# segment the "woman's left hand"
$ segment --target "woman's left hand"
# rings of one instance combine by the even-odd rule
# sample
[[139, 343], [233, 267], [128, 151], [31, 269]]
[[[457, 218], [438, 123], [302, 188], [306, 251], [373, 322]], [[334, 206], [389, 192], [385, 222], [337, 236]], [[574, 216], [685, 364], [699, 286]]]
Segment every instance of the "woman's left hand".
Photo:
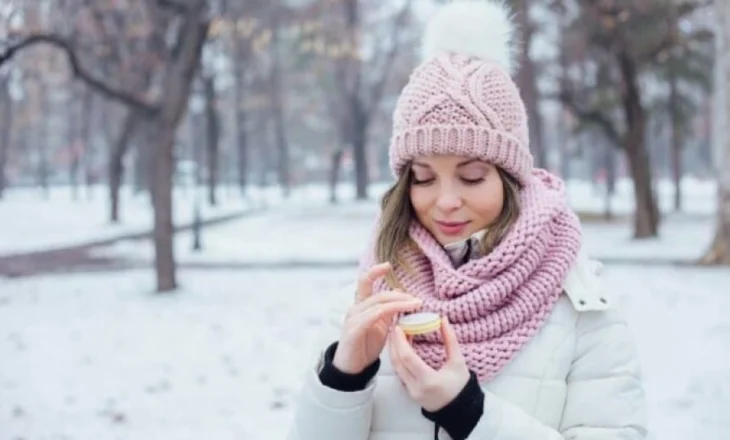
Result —
[[426, 411], [433, 412], [440, 410], [454, 400], [468, 382], [470, 375], [466, 362], [461, 352], [456, 334], [445, 316], [442, 320], [441, 330], [446, 353], [446, 362], [437, 372], [423, 361], [413, 349], [402, 329], [396, 326], [390, 334], [389, 353], [394, 369], [412, 398], [420, 404]]

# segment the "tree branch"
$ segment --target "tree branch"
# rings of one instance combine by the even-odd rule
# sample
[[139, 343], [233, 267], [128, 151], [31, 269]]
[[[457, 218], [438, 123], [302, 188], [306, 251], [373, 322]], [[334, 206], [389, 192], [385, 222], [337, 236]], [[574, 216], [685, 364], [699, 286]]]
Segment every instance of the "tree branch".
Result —
[[391, 70], [400, 47], [398, 35], [399, 30], [403, 28], [403, 24], [411, 8], [412, 0], [407, 0], [405, 5], [399, 12], [393, 24], [391, 38], [393, 42], [391, 49], [386, 56], [385, 62], [381, 76], [373, 87], [370, 99], [365, 111], [365, 115], [368, 121], [379, 104], [386, 84], [390, 76]]
[[43, 43], [59, 48], [66, 52], [69, 64], [74, 76], [80, 79], [106, 97], [119, 101], [135, 109], [149, 114], [153, 114], [157, 111], [156, 107], [126, 92], [114, 89], [100, 80], [94, 77], [80, 65], [78, 58], [71, 43], [61, 36], [53, 34], [35, 34], [29, 36], [14, 44], [0, 54], [0, 66], [9, 61], [19, 52], [26, 48]]
[[598, 126], [610, 141], [619, 148], [623, 148], [624, 144], [622, 137], [608, 117], [600, 111], [596, 109], [584, 109], [579, 106], [573, 96], [570, 92], [562, 91], [556, 96], [551, 97], [557, 98], [575, 117], [584, 122]]
[[168, 10], [179, 14], [183, 14], [187, 12], [188, 8], [187, 6], [172, 0], [157, 0], [157, 5], [162, 9]]

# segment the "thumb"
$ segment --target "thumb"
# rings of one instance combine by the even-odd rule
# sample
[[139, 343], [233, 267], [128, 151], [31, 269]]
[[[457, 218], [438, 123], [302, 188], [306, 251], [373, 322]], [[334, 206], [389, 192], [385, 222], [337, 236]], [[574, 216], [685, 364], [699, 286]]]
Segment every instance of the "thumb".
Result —
[[442, 317], [442, 324], [441, 331], [445, 349], [447, 362], [458, 360], [463, 360], [463, 356], [461, 352], [458, 340], [454, 329], [446, 316]]

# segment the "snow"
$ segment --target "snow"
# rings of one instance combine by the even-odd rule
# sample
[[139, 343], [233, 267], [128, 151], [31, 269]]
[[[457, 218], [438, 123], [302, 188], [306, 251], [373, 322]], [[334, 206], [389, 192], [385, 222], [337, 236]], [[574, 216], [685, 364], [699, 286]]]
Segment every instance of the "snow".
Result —
[[[327, 205], [325, 189], [315, 186], [299, 189], [300, 200], [282, 202], [274, 196], [265, 200], [277, 208], [203, 231], [204, 253], [189, 252], [190, 234], [178, 235], [181, 289], [173, 294], [153, 294], [154, 279], [150, 268], [108, 273], [52, 275], [0, 282], [0, 440], [33, 439], [221, 439], [273, 440], [285, 438], [302, 375], [312, 357], [325, 310], [336, 298], [337, 287], [353, 279], [355, 260], [366, 244], [376, 207], [373, 202]], [[650, 413], [651, 440], [727, 439], [730, 432], [730, 314], [730, 270], [679, 266], [610, 264], [610, 258], [658, 259], [700, 256], [712, 234], [712, 218], [695, 213], [669, 217], [659, 240], [633, 242], [628, 223], [591, 223], [584, 226], [589, 253], [607, 259], [606, 283], [620, 298], [635, 336], [645, 374]], [[208, 270], [191, 268], [186, 263], [284, 263], [293, 261], [343, 263], [340, 267], [325, 264], [315, 268], [245, 268]], [[110, 247], [99, 251], [127, 258], [148, 258], [146, 243]]]
[[[82, 189], [77, 200], [72, 199], [70, 187], [52, 187], [48, 199], [44, 199], [38, 189], [17, 189], [9, 190], [0, 203], [0, 228], [2, 235], [0, 242], [0, 255], [11, 254], [71, 246], [151, 230], [153, 219], [148, 195], [136, 195], [126, 190], [121, 193], [121, 224], [110, 224], [108, 217], [109, 205], [106, 190], [102, 187], [94, 187], [90, 199]], [[201, 203], [203, 218], [212, 218], [238, 212], [255, 207], [254, 203], [242, 199], [237, 196], [221, 197], [221, 204], [215, 208]], [[192, 218], [194, 198], [192, 192], [181, 189], [176, 191], [173, 206], [175, 223], [180, 224], [189, 224]]]
[[264, 435], [265, 429], [284, 427], [288, 411], [271, 409], [281, 402], [290, 403], [299, 373], [309, 355], [302, 347], [309, 343], [321, 322], [320, 309], [336, 286], [346, 280], [347, 271], [309, 272], [289, 271], [284, 278], [277, 272], [187, 272], [181, 277], [185, 288], [173, 295], [153, 295], [148, 271], [127, 273], [38, 278], [0, 284], [0, 356], [3, 360], [0, 376], [0, 440], [22, 438], [119, 439], [273, 439], [282, 437]]
[[[35, 438], [87, 440], [102, 438], [138, 440], [169, 439], [284, 439], [303, 372], [312, 355], [326, 306], [335, 300], [337, 287], [351, 279], [352, 270], [348, 269], [182, 271], [183, 288], [175, 294], [156, 295], [151, 292], [152, 279], [149, 271], [40, 277], [0, 283], [0, 396], [0, 439]], [[730, 358], [726, 347], [730, 345], [730, 299], [726, 287], [730, 281], [730, 271], [713, 269], [607, 266], [606, 275], [610, 288], [620, 295], [639, 348], [650, 405], [652, 440], [677, 440], [691, 438], [722, 440], [730, 430], [730, 374]]]
[[[129, 187], [121, 190], [121, 224], [111, 224], [108, 219], [109, 204], [106, 189], [101, 186], [93, 187], [90, 198], [82, 188], [74, 201], [70, 187], [59, 186], [50, 188], [48, 199], [44, 198], [38, 188], [13, 188], [8, 190], [0, 201], [0, 256], [28, 252], [73, 246], [151, 230], [153, 223], [153, 215], [148, 195], [144, 193], [135, 195]], [[285, 199], [278, 187], [250, 188], [243, 198], [236, 187], [220, 187], [217, 192], [219, 206], [212, 207], [205, 202], [206, 193], [202, 188], [200, 194], [203, 201], [200, 205], [202, 219], [213, 219], [232, 214], [286, 205], [297, 206], [313, 201], [327, 200], [328, 195], [327, 188], [321, 185], [295, 187], [290, 198]], [[174, 190], [173, 217], [176, 225], [186, 225], [192, 222], [196, 195], [192, 188], [181, 186]], [[340, 197], [352, 197], [351, 188], [344, 187], [339, 190]]]

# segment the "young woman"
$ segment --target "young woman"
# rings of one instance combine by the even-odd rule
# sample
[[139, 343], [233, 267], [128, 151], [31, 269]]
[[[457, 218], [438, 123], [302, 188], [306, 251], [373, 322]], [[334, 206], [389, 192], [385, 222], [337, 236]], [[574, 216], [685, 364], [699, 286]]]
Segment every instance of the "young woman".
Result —
[[[424, 39], [427, 59], [416, 69], [398, 101], [394, 116], [394, 131], [390, 147], [390, 162], [397, 181], [384, 197], [371, 252], [362, 260], [360, 281], [348, 293], [348, 306], [338, 313], [317, 364], [308, 373], [289, 436], [290, 440], [425, 440], [429, 439], [512, 440], [563, 439], [588, 440], [632, 440], [646, 437], [645, 404], [640, 369], [629, 329], [602, 287], [597, 266], [582, 255], [580, 226], [576, 215], [568, 208], [562, 181], [543, 170], [534, 169], [529, 149], [527, 116], [517, 88], [510, 78], [512, 29], [505, 6], [483, 1], [451, 1], [429, 22]], [[406, 336], [396, 320], [413, 312], [433, 312], [441, 317], [440, 331], [413, 337]]]

